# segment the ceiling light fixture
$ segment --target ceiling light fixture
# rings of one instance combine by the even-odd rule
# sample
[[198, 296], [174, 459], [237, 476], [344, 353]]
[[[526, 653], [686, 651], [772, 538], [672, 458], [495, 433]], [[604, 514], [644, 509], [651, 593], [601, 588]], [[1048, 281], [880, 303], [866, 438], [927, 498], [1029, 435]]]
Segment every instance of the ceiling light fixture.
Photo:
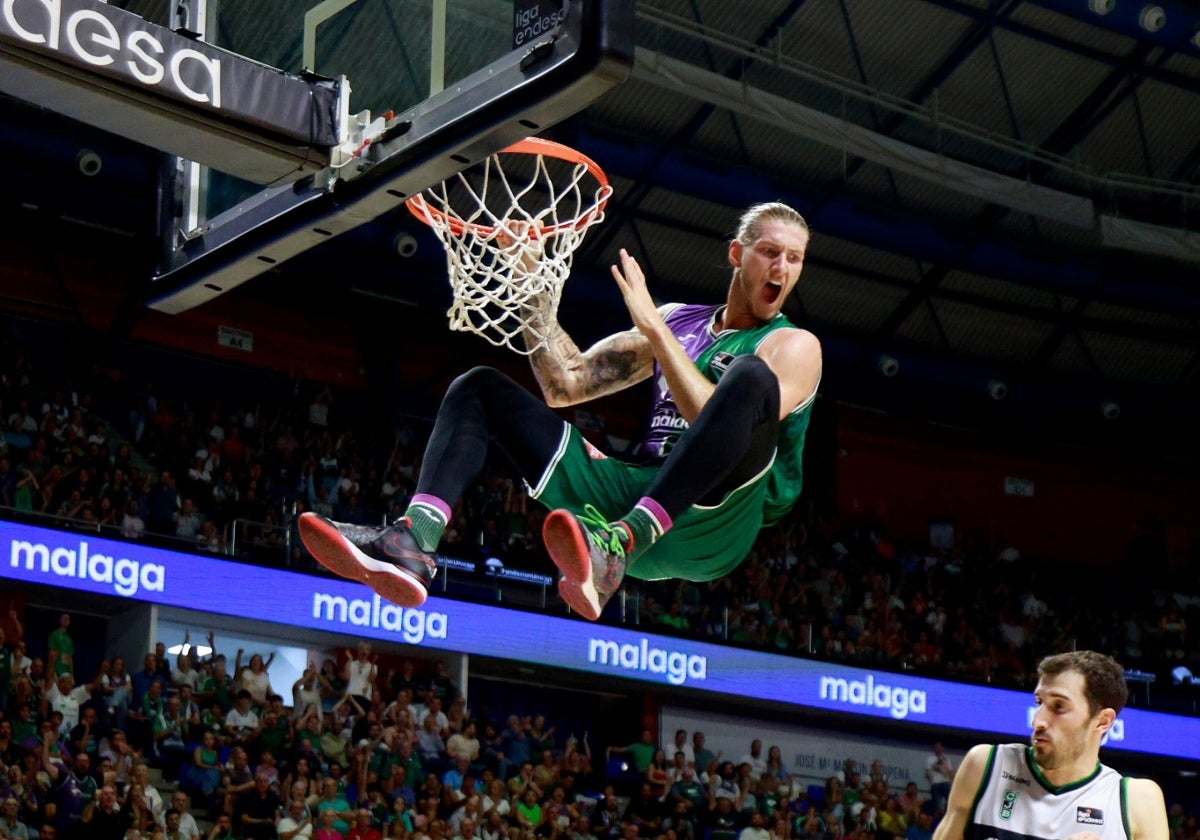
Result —
[[1089, 0], [1088, 6], [1091, 11], [1098, 15], [1106, 15], [1114, 10], [1116, 4], [1115, 0]]
[[187, 645], [180, 643], [167, 648], [166, 653], [174, 656], [178, 656], [188, 649], [195, 652], [198, 657], [205, 657], [209, 655], [213, 652], [211, 648], [205, 645]]
[[1107, 420], [1113, 421], [1119, 418], [1121, 411], [1119, 404], [1113, 401], [1109, 400], [1103, 402], [1100, 407], [1101, 415]]
[[1006, 383], [1000, 380], [993, 379], [988, 382], [987, 387], [987, 392], [992, 399], [998, 401], [1003, 400], [1007, 395], [1008, 391], [1008, 387]]
[[1153, 4], [1144, 6], [1139, 14], [1138, 19], [1139, 25], [1145, 30], [1150, 33], [1156, 33], [1164, 28], [1166, 21], [1166, 14], [1163, 8]]
[[881, 374], [887, 378], [891, 378], [897, 375], [900, 369], [900, 362], [895, 358], [886, 354], [881, 354], [878, 359], [878, 368]]

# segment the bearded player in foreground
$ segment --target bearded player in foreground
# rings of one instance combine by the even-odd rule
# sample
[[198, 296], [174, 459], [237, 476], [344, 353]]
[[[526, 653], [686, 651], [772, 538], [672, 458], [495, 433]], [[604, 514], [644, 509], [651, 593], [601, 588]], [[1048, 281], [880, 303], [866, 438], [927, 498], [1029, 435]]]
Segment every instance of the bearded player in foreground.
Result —
[[1121, 666], [1111, 658], [1089, 650], [1048, 656], [1038, 664], [1039, 681], [1035, 693], [1037, 707], [1030, 744], [977, 745], [968, 752], [953, 782], [946, 815], [934, 833], [934, 840], [1020, 840], [1027, 837], [1043, 840], [1167, 840], [1169, 833], [1164, 797], [1158, 785], [1152, 780], [1126, 777], [1099, 762], [1100, 744], [1127, 700], [1128, 692]]

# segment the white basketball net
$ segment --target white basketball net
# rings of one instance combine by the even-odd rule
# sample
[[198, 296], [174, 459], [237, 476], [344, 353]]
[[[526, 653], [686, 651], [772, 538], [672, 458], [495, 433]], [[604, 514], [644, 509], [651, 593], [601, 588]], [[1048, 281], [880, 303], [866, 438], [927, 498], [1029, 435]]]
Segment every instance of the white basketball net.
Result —
[[499, 152], [478, 166], [428, 189], [409, 202], [414, 213], [433, 228], [445, 251], [454, 301], [447, 313], [451, 329], [476, 333], [494, 345], [528, 356], [543, 346], [548, 338], [544, 330], [554, 319], [574, 253], [589, 228], [604, 219], [603, 207], [613, 189], [597, 180], [585, 163], [575, 163], [544, 154]]

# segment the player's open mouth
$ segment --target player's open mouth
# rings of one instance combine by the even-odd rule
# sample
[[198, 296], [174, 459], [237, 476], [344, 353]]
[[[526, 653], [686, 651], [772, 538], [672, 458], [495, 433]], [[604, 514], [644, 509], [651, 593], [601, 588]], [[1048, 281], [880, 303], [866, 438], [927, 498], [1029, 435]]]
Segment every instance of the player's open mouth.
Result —
[[779, 297], [782, 291], [782, 285], [777, 283], [769, 282], [764, 286], [764, 296], [767, 303], [773, 304]]

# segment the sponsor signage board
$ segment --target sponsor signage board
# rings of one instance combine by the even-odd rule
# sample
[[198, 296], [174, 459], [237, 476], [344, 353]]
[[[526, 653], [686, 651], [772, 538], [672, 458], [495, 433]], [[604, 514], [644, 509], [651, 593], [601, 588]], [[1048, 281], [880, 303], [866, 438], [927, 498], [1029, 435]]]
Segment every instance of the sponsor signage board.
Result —
[[[404, 609], [383, 600], [361, 584], [177, 552], [84, 534], [0, 521], [0, 577], [208, 612], [259, 618], [269, 622], [592, 673], [859, 716], [1022, 738], [1028, 736], [1033, 707], [1029, 693], [833, 664], [588, 623], [578, 620], [432, 597], [419, 609]], [[1200, 719], [1127, 708], [1112, 729], [1106, 745], [1112, 749], [1200, 761]]]

